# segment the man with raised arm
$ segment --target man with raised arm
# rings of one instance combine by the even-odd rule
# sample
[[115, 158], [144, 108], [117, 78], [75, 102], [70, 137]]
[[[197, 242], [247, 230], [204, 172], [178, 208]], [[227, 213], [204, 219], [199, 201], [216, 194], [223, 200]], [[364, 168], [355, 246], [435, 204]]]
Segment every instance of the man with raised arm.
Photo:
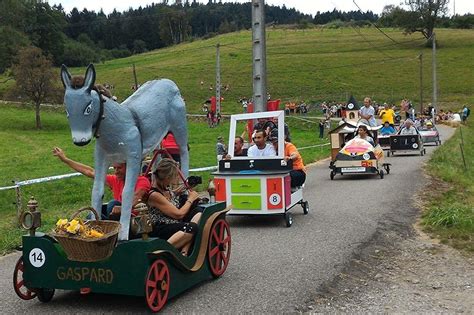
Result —
[[[125, 184], [126, 164], [124, 163], [113, 163], [114, 173], [115, 174], [106, 176], [106, 185], [112, 190], [113, 198], [107, 205], [106, 213], [102, 213], [102, 219], [108, 219], [110, 214], [116, 215], [120, 214], [120, 208], [122, 200], [122, 192]], [[95, 172], [94, 168], [68, 158], [62, 149], [56, 146], [52, 151], [53, 155], [57, 157], [64, 163], [74, 170], [92, 179], [95, 177]], [[133, 205], [137, 204], [151, 188], [150, 180], [144, 176], [138, 176], [135, 188], [133, 203]]]

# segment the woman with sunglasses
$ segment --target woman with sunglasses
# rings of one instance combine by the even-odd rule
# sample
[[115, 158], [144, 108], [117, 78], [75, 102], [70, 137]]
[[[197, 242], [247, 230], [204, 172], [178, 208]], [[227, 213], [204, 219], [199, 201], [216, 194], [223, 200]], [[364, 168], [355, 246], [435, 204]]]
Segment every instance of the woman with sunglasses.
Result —
[[180, 250], [183, 255], [187, 256], [194, 236], [197, 231], [201, 213], [194, 210], [193, 204], [199, 197], [197, 192], [190, 190], [187, 199], [180, 207], [170, 186], [178, 181], [178, 165], [173, 159], [164, 158], [158, 164], [156, 169], [153, 173], [153, 186], [148, 195], [147, 203], [150, 209], [150, 217], [153, 228], [152, 236], [158, 237], [166, 240], [171, 244]]

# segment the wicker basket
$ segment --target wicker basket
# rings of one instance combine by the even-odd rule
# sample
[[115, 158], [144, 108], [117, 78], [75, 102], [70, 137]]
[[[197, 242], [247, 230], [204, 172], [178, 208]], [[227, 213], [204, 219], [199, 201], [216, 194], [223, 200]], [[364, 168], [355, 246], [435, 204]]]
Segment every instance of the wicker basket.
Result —
[[[52, 232], [51, 236], [55, 238], [62, 247], [66, 254], [69, 260], [83, 262], [96, 262], [110, 257], [116, 244], [119, 230], [120, 230], [120, 223], [115, 221], [103, 220], [89, 221], [89, 224], [93, 227], [98, 227], [104, 234], [104, 236], [97, 238], [82, 238], [75, 236], [65, 235]], [[99, 217], [97, 213], [92, 207], [84, 207], [75, 212], [71, 217], [71, 220], [78, 216], [82, 211], [92, 211], [97, 219]]]

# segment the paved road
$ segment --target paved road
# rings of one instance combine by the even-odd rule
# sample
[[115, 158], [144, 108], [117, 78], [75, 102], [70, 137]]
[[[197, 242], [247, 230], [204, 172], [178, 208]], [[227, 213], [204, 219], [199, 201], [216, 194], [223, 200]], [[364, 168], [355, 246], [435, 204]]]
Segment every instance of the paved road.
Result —
[[[332, 182], [329, 178], [328, 162], [322, 162], [310, 167], [304, 198], [310, 202], [311, 212], [305, 217], [299, 205], [293, 210], [294, 222], [292, 228], [286, 228], [282, 218], [230, 217], [232, 237], [232, 257], [226, 273], [219, 279], [207, 282], [170, 301], [164, 309], [163, 313], [216, 313], [229, 312], [284, 313], [297, 311], [313, 298], [321, 284], [330, 281], [343, 269], [345, 265], [371, 238], [378, 227], [395, 224], [413, 219], [412, 197], [414, 192], [423, 186], [424, 178], [421, 169], [435, 147], [427, 147], [428, 154], [424, 156], [397, 156], [386, 159], [392, 166], [391, 173], [382, 180], [378, 177], [363, 177], [337, 176]], [[21, 301], [14, 293], [11, 282], [14, 263], [18, 257], [18, 253], [0, 258], [0, 307], [2, 314], [61, 314], [148, 313], [144, 298], [124, 297], [96, 294], [82, 296], [75, 292], [58, 291], [51, 303], [43, 304], [37, 300]], [[440, 126], [443, 140], [452, 135], [453, 129]]]

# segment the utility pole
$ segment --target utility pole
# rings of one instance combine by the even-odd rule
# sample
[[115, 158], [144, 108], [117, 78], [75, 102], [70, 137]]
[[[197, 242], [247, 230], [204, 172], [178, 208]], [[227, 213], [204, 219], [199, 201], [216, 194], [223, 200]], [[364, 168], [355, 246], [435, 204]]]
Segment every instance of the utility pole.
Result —
[[219, 115], [221, 111], [221, 87], [220, 68], [220, 45], [221, 44], [217, 43], [216, 48], [216, 96], [216, 115]]
[[435, 34], [433, 31], [432, 38], [432, 66], [433, 86], [433, 103], [432, 105], [435, 109], [437, 112], [437, 86], [436, 67], [436, 39]]
[[423, 114], [423, 53], [420, 53], [419, 57], [420, 63], [420, 113]]
[[252, 0], [252, 29], [253, 65], [253, 94], [254, 112], [259, 112], [266, 111], [267, 106], [266, 58], [266, 44], [265, 25], [264, 0]]

